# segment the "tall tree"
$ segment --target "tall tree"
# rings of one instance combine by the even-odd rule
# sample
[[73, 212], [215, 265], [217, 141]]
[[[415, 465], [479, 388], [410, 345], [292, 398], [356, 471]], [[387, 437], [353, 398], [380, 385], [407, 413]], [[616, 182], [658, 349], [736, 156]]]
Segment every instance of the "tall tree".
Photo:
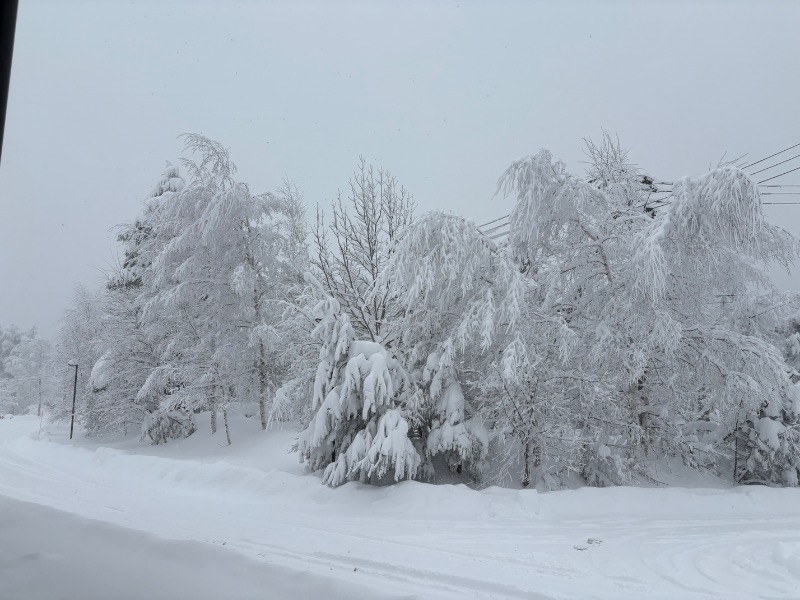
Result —
[[144, 307], [154, 296], [152, 261], [174, 235], [159, 222], [159, 213], [172, 197], [184, 189], [185, 183], [177, 167], [168, 164], [159, 181], [144, 202], [144, 206], [135, 220], [122, 226], [117, 240], [122, 243], [123, 260], [117, 269], [110, 274], [101, 300], [102, 322], [99, 338], [101, 353], [91, 372], [90, 389], [87, 402], [86, 426], [89, 433], [122, 429], [141, 424], [157, 409], [165, 390], [152, 390], [146, 394], [139, 394], [153, 371], [160, 367], [163, 357], [161, 349], [167, 346], [172, 330], [167, 320], [154, 320], [148, 324], [142, 320]]
[[218, 403], [227, 417], [226, 404], [232, 397], [243, 399], [255, 397], [258, 401], [262, 429], [267, 425], [267, 403], [281, 379], [284, 366], [279, 356], [275, 327], [282, 310], [278, 305], [294, 270], [301, 260], [296, 255], [305, 251], [302, 239], [302, 202], [295, 187], [285, 185], [277, 194], [252, 195], [246, 184], [235, 181], [236, 168], [225, 148], [201, 135], [186, 136], [186, 147], [199, 158], [184, 161], [184, 167], [191, 176], [189, 184], [159, 209], [159, 223], [173, 224], [175, 234], [153, 260], [153, 284], [157, 292], [145, 307], [144, 320], [152, 322], [152, 311], [168, 312], [174, 325], [169, 349], [173, 355], [158, 371], [151, 383], [160, 387], [167, 376], [181, 382], [172, 399], [195, 407], [200, 397], [209, 398], [214, 420]]

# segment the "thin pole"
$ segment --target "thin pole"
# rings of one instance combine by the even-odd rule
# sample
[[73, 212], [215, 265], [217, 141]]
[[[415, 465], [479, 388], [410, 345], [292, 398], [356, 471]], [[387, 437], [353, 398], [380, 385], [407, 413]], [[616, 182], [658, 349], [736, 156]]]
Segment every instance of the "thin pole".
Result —
[[75, 368], [74, 384], [73, 393], [73, 399], [71, 415], [70, 440], [73, 438], [74, 420], [75, 414], [76, 396], [77, 386], [78, 366], [76, 363]]

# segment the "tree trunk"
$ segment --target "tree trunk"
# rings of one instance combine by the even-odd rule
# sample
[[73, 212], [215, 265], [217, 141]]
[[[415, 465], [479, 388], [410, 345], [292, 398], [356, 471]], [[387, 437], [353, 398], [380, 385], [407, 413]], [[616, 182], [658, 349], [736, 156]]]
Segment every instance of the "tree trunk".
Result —
[[[259, 354], [258, 363], [259, 385], [259, 397], [258, 401], [261, 425], [262, 430], [266, 430], [267, 425], [266, 404], [266, 365], [265, 348], [263, 339], [259, 339]], [[263, 323], [262, 312], [262, 307], [257, 282], [253, 289], [253, 305], [255, 316], [255, 323], [259, 325]], [[250, 266], [257, 275], [256, 281], [258, 281], [259, 268], [248, 242], [246, 253], [246, 260]], [[248, 219], [245, 219], [243, 223], [249, 236], [251, 231], [251, 225]]]
[[221, 406], [223, 418], [224, 427], [228, 446], [231, 446], [231, 441], [228, 418], [228, 402], [226, 398], [226, 390], [224, 384], [220, 386], [222, 394], [222, 401]]
[[530, 442], [526, 442], [524, 448], [524, 458], [523, 474], [522, 487], [526, 488], [530, 486], [531, 478], [530, 451]]
[[216, 389], [216, 385], [212, 385], [212, 391], [210, 401], [211, 423], [211, 430], [212, 434], [215, 434], [217, 430], [217, 412]]
[[644, 458], [646, 459], [650, 449], [650, 433], [649, 429], [650, 423], [649, 410], [649, 402], [647, 397], [644, 392], [644, 388], [647, 377], [647, 368], [637, 382], [637, 390], [639, 405], [639, 425], [641, 430], [642, 440], [642, 445], [644, 453]]
[[630, 384], [627, 391], [630, 399], [630, 406], [632, 419], [631, 436], [633, 439], [636, 433], [635, 429], [638, 425], [638, 439], [630, 440], [635, 444], [632, 449], [633, 455], [642, 458], [646, 458], [649, 452], [649, 427], [650, 423], [648, 411], [649, 407], [649, 403], [644, 392], [644, 387], [647, 375], [647, 369], [636, 382]]
[[266, 403], [266, 371], [265, 350], [263, 341], [259, 341], [259, 407], [262, 430], [266, 430], [267, 426]]
[[228, 413], [227, 408], [223, 408], [222, 411], [227, 443], [228, 447], [231, 445], [231, 441], [229, 428], [228, 417]]

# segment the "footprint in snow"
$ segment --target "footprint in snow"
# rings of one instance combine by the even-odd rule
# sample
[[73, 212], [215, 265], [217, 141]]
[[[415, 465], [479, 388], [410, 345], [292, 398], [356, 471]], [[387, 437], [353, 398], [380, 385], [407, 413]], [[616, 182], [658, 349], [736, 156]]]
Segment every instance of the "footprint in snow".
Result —
[[574, 548], [579, 551], [584, 551], [588, 549], [590, 545], [602, 545], [602, 540], [595, 538], [588, 538], [586, 542], [587, 545], [579, 544], [581, 545], [575, 545]]
[[602, 540], [601, 540], [597, 538], [588, 538], [587, 541], [588, 544], [597, 545], [599, 545], [603, 543]]

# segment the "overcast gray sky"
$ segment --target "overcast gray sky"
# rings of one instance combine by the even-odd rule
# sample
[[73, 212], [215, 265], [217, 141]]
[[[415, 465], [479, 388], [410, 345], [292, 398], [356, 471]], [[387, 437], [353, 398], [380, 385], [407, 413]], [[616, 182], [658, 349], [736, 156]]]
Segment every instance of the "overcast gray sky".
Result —
[[[747, 153], [753, 160], [800, 141], [800, 2], [428, 2], [89, 2], [20, 0], [13, 68], [0, 181], [0, 325], [37, 326], [44, 336], [53, 336], [74, 283], [96, 284], [117, 255], [113, 226], [132, 219], [166, 163], [180, 157], [179, 133], [200, 132], [230, 147], [241, 177], [257, 192], [274, 189], [284, 174], [299, 183], [309, 204], [329, 201], [346, 182], [360, 155], [391, 170], [414, 195], [421, 210], [437, 209], [458, 212], [481, 223], [510, 210], [510, 200], [492, 199], [496, 179], [511, 160], [547, 147], [576, 171], [582, 170], [582, 137], [599, 137], [602, 127], [618, 134], [635, 162], [661, 179], [700, 174], [722, 157]], [[800, 234], [800, 206], [769, 207], [771, 218]]]

